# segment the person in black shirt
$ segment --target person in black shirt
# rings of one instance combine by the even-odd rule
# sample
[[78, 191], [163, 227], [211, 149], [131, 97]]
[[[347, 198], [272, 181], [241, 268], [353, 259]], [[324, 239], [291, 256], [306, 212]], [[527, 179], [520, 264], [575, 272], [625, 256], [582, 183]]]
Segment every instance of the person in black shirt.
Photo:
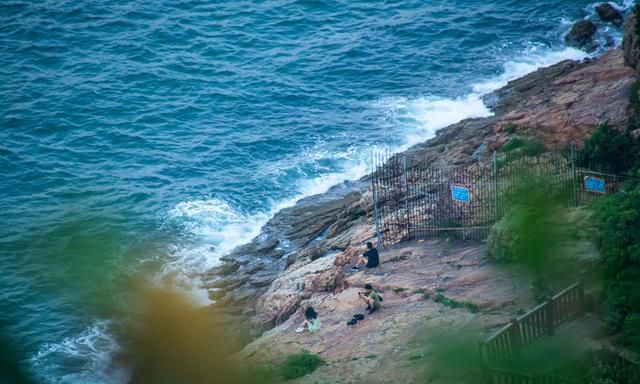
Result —
[[352, 268], [357, 269], [365, 264], [369, 268], [376, 268], [379, 264], [379, 255], [377, 250], [371, 242], [366, 242], [367, 250], [363, 255], [359, 256], [355, 267]]

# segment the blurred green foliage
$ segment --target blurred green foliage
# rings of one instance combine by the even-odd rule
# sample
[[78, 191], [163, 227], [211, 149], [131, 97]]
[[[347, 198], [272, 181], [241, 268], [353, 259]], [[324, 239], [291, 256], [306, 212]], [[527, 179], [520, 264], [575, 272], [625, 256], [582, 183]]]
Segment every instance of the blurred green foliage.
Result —
[[607, 325], [612, 333], [622, 332], [621, 342], [626, 345], [640, 352], [640, 305], [640, 180], [634, 179], [625, 186], [622, 192], [609, 196], [598, 204], [596, 208], [600, 225], [598, 242], [604, 265], [605, 279], [605, 318]]
[[280, 374], [285, 380], [289, 380], [304, 376], [316, 370], [321, 365], [325, 364], [325, 361], [316, 355], [306, 351], [302, 352], [288, 357], [280, 368]]
[[640, 146], [638, 142], [631, 137], [631, 127], [635, 126], [632, 122], [627, 129], [623, 131], [611, 129], [607, 123], [600, 125], [590, 138], [586, 141], [584, 146], [577, 154], [577, 165], [581, 167], [590, 168], [594, 168], [604, 167], [603, 171], [619, 174], [627, 173], [637, 163], [640, 158]]

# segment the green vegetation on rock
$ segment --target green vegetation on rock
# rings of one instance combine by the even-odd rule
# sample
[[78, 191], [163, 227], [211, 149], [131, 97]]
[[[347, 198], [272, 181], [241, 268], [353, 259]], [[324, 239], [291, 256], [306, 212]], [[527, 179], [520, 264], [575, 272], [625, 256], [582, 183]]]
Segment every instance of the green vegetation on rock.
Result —
[[321, 365], [325, 364], [325, 361], [316, 355], [304, 350], [303, 352], [287, 357], [280, 369], [280, 374], [285, 380], [289, 380], [304, 376], [313, 372]]
[[538, 156], [545, 152], [545, 148], [542, 142], [536, 138], [522, 135], [524, 136], [514, 137], [502, 146], [500, 150], [505, 153], [518, 157], [527, 156], [533, 157], [534, 156]]
[[502, 130], [505, 132], [509, 134], [512, 134], [516, 132], [517, 126], [516, 124], [512, 122], [509, 122], [504, 125], [503, 124]]
[[577, 154], [577, 165], [586, 168], [604, 168], [603, 171], [619, 174], [626, 173], [637, 163], [640, 156], [640, 145], [631, 137], [631, 130], [632, 124], [624, 131], [611, 129], [608, 124], [605, 123], [600, 125], [590, 138], [586, 142], [584, 146]]
[[464, 308], [468, 310], [472, 313], [477, 313], [481, 309], [477, 305], [472, 303], [468, 301], [458, 301], [447, 297], [439, 293], [434, 297], [433, 301], [439, 303], [451, 308]]

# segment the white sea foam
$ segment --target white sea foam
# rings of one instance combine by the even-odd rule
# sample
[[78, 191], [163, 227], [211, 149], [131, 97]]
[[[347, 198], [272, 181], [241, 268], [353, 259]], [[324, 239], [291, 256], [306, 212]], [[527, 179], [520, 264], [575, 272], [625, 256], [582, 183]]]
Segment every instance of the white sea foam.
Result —
[[573, 60], [581, 60], [589, 56], [586, 52], [573, 48], [567, 48], [560, 50], [550, 50], [546, 47], [534, 46], [529, 49], [515, 61], [509, 61], [504, 64], [501, 73], [494, 78], [484, 81], [472, 84], [472, 89], [475, 94], [483, 95], [496, 90], [504, 86], [510, 81], [521, 77], [536, 70], [568, 59]]
[[[347, 180], [359, 179], [369, 171], [369, 153], [383, 148], [372, 145], [367, 147], [351, 147], [340, 152], [331, 152], [324, 147], [314, 148], [304, 154], [304, 159], [316, 162], [327, 160], [340, 162], [339, 169], [323, 173], [319, 176], [300, 179], [292, 189], [290, 198], [273, 204], [258, 212], [246, 212], [217, 197], [207, 196], [179, 203], [169, 211], [166, 220], [179, 225], [188, 237], [182, 244], [175, 244], [167, 250], [170, 255], [157, 279], [171, 282], [175, 286], [190, 293], [201, 304], [209, 303], [207, 290], [201, 289], [200, 273], [220, 262], [220, 258], [238, 246], [249, 242], [260, 233], [260, 229], [279, 210], [294, 205], [300, 198], [325, 192], [332, 186]], [[566, 59], [578, 60], [587, 56], [584, 52], [574, 49], [550, 50], [545, 47], [534, 47], [518, 56], [518, 60], [506, 62], [499, 75], [471, 85], [471, 90], [467, 95], [456, 98], [447, 98], [434, 96], [381, 98], [371, 106], [383, 111], [384, 119], [380, 122], [399, 139], [385, 150], [396, 152], [432, 138], [437, 130], [466, 118], [491, 116], [491, 112], [482, 101], [482, 96], [503, 86], [509, 81], [541, 68]], [[114, 358], [122, 349], [109, 331], [110, 321], [98, 321], [78, 336], [65, 339], [58, 343], [45, 345], [32, 359], [35, 367], [48, 367], [37, 371], [51, 373], [45, 381], [61, 383], [126, 383], [130, 378], [126, 369], [114, 366]], [[54, 369], [64, 361], [67, 366], [69, 359], [76, 359], [79, 365], [77, 373], [60, 377]], [[625, 0], [621, 6], [626, 9], [633, 5], [633, 0]], [[295, 167], [295, 160], [289, 166]]]
[[411, 146], [432, 138], [437, 130], [467, 118], [475, 118], [491, 116], [491, 112], [481, 100], [481, 95], [473, 93], [463, 97], [453, 99], [429, 96], [414, 98], [389, 98], [383, 99], [376, 103], [374, 107], [383, 109], [387, 120], [392, 126], [393, 131], [402, 138], [390, 151], [395, 152], [404, 150]]
[[[30, 359], [37, 372], [41, 372], [44, 376], [39, 379], [43, 382], [50, 383], [75, 384], [88, 383], [121, 384], [128, 382], [131, 378], [129, 370], [115, 363], [115, 356], [123, 350], [108, 328], [113, 324], [108, 320], [97, 320], [78, 336], [66, 338], [59, 342], [43, 345], [37, 353]], [[64, 374], [56, 371], [56, 367], [64, 366], [67, 373], [70, 361], [77, 365], [77, 372]]]
[[[300, 162], [314, 163], [327, 162], [339, 164], [338, 170], [322, 173], [322, 167], [318, 166], [320, 177], [302, 177], [292, 191], [290, 198], [274, 204], [259, 212], [246, 212], [217, 197], [206, 197], [179, 203], [170, 211], [168, 220], [178, 223], [191, 239], [188, 244], [176, 245], [169, 250], [172, 257], [164, 266], [161, 278], [170, 280], [173, 285], [190, 292], [202, 305], [210, 303], [207, 292], [200, 288], [199, 273], [220, 263], [220, 258], [238, 246], [249, 242], [259, 234], [262, 227], [277, 211], [291, 206], [304, 197], [323, 193], [336, 184], [361, 178], [370, 170], [370, 152], [383, 149], [375, 146], [350, 147], [339, 152], [333, 152], [320, 142], [317, 146], [301, 154], [300, 158], [285, 159], [283, 163], [275, 164], [274, 174], [281, 174], [284, 167], [299, 167]], [[492, 116], [492, 113], [482, 101], [482, 96], [503, 86], [509, 81], [541, 68], [566, 59], [580, 60], [588, 55], [576, 49], [551, 50], [540, 47], [534, 47], [523, 53], [518, 60], [505, 63], [500, 74], [487, 80], [471, 85], [471, 92], [465, 96], [456, 98], [429, 96], [410, 98], [396, 97], [379, 99], [372, 107], [383, 111], [385, 125], [400, 139], [395, 141], [392, 147], [384, 149], [392, 152], [403, 151], [409, 147], [432, 138], [437, 130], [464, 119]]]

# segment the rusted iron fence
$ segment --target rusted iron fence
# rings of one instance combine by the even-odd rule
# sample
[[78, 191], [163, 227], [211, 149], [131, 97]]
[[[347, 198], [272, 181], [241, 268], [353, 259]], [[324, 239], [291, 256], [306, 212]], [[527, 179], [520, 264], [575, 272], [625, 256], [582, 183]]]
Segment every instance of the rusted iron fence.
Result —
[[[432, 167], [425, 159], [418, 161], [412, 158], [409, 166], [407, 156], [372, 154], [372, 183], [374, 210], [379, 246], [385, 247], [403, 240], [442, 236], [463, 239], [482, 239], [487, 236], [492, 225], [505, 213], [508, 206], [527, 193], [547, 193], [549, 199], [559, 199], [558, 203], [571, 207], [581, 205], [601, 195], [618, 191], [622, 180], [620, 176], [586, 169], [576, 166], [574, 150], [547, 153], [537, 156], [511, 156], [494, 153], [492, 159], [458, 167]], [[526, 188], [530, 183], [537, 183], [537, 188]]]

